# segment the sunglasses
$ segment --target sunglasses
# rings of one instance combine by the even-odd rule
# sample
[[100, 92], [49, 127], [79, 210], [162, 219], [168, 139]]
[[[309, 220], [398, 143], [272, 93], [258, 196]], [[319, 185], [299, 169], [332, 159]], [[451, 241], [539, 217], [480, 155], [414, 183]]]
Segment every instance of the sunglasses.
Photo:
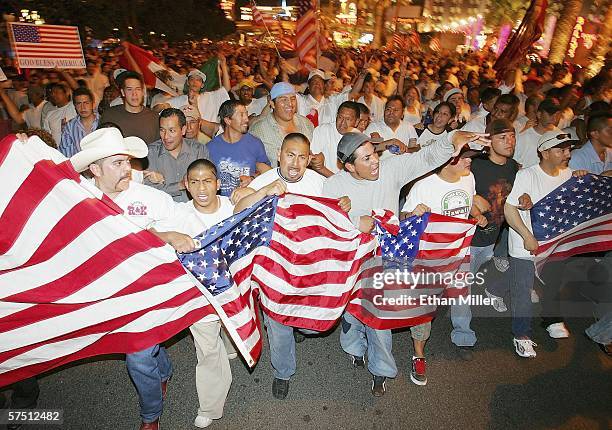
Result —
[[561, 133], [540, 143], [538, 146], [538, 148], [539, 148], [547, 142], [554, 140], [562, 141], [571, 137], [572, 136], [568, 133]]

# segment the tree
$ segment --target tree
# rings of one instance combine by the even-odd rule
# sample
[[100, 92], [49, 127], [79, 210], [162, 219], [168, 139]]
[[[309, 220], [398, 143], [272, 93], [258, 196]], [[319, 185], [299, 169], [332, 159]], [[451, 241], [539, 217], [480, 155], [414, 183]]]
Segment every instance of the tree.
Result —
[[581, 11], [583, 6], [583, 0], [567, 0], [563, 2], [563, 7], [556, 25], [551, 44], [551, 49], [549, 55], [549, 59], [551, 63], [563, 63], [567, 49], [577, 18]]
[[505, 24], [508, 24], [514, 27], [516, 22], [522, 19], [530, 3], [530, 0], [491, 0], [489, 7], [489, 10], [485, 18], [488, 25], [495, 29]]
[[602, 22], [602, 28], [592, 49], [589, 56], [590, 63], [588, 67], [587, 75], [591, 77], [598, 73], [604, 63], [604, 59], [610, 48], [610, 43], [612, 36], [612, 25], [608, 24], [612, 22], [612, 9], [611, 5], [608, 5], [605, 17]]

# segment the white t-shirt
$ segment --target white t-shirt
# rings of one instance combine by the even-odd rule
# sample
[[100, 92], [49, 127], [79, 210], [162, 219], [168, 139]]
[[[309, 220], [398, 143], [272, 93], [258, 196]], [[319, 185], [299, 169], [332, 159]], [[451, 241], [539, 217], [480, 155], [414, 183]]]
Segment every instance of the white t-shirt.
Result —
[[23, 118], [28, 128], [41, 128], [42, 111], [47, 101], [43, 100], [39, 105], [35, 107], [31, 105], [29, 107], [26, 111], [23, 112]]
[[192, 200], [185, 202], [176, 203], [175, 214], [174, 218], [158, 224], [156, 230], [161, 231], [175, 231], [195, 237], [202, 233], [214, 225], [232, 216], [234, 207], [229, 198], [224, 196], [217, 196], [219, 203], [219, 209], [214, 213], [208, 215], [197, 210]]
[[[370, 124], [364, 133], [370, 135], [373, 133], [377, 133], [385, 140], [394, 139], [394, 138], [399, 140], [406, 145], [408, 145], [411, 138], [417, 139], [418, 136], [414, 127], [407, 122], [401, 121], [398, 127], [394, 130], [383, 121], [379, 121]], [[393, 155], [387, 149], [382, 153], [381, 159], [387, 158]]]
[[306, 116], [310, 114], [312, 110], [318, 110], [318, 124], [333, 123], [335, 120], [338, 108], [341, 103], [348, 100], [348, 92], [344, 92], [342, 93], [336, 94], [329, 97], [324, 97], [319, 101], [313, 98], [310, 94], [306, 95], [302, 94], [297, 94], [298, 114], [306, 117]]
[[385, 102], [380, 98], [373, 94], [371, 104], [366, 103], [365, 99], [363, 96], [358, 99], [358, 102], [366, 105], [370, 110], [370, 117], [372, 122], [383, 121], [384, 117]]
[[288, 182], [279, 175], [280, 168], [276, 168], [267, 171], [257, 177], [249, 184], [249, 188], [257, 191], [277, 180], [282, 179], [286, 184], [288, 192], [297, 194], [301, 194], [311, 196], [323, 196], [323, 183], [325, 179], [323, 176], [307, 168], [302, 178], [302, 179], [297, 182]]
[[266, 96], [258, 98], [253, 98], [251, 102], [247, 107], [247, 112], [249, 116], [256, 115], [260, 115], [261, 113], [264, 109], [268, 102], [268, 98], [269, 97]]
[[442, 133], [437, 134], [433, 133], [429, 128], [425, 128], [417, 140], [417, 144], [422, 148], [430, 145], [442, 139], [446, 139], [448, 133], [445, 129]]
[[77, 116], [77, 113], [72, 102], [68, 102], [65, 106], [56, 109], [48, 113], [44, 121], [43, 128], [52, 134], [51, 135], [58, 146], [61, 140], [61, 135], [64, 127], [69, 121]]
[[[198, 95], [198, 109], [200, 113], [200, 117], [210, 122], [219, 122], [218, 115], [220, 106], [224, 101], [229, 100], [229, 95], [223, 86], [214, 91], [208, 91]], [[167, 101], [171, 107], [179, 109], [188, 104], [188, 95], [175, 96]]]
[[175, 217], [175, 203], [169, 194], [149, 186], [132, 181], [130, 181], [128, 189], [120, 193], [113, 201], [124, 211], [124, 215], [138, 226], [144, 229], [155, 228], [157, 223], [164, 224]]
[[[540, 200], [571, 177], [572, 173], [571, 169], [567, 168], [559, 172], [559, 175], [555, 177], [548, 175], [538, 164], [527, 168], [522, 169], [517, 173], [512, 190], [508, 196], [506, 202], [511, 205], [519, 207], [519, 197], [526, 193], [530, 196], [531, 200], [534, 204]], [[533, 260], [534, 256], [524, 249], [522, 236], [510, 227], [509, 234], [509, 255], [516, 258], [528, 259]], [[527, 228], [532, 231], [530, 214], [532, 213], [528, 210], [519, 210], [520, 216]]]
[[[539, 139], [541, 135], [532, 127], [516, 135], [516, 144], [513, 159], [517, 161], [521, 165], [523, 169], [539, 164], [538, 150], [537, 149]], [[560, 129], [558, 133], [561, 133]]]
[[325, 166], [334, 173], [338, 172], [337, 161], [337, 150], [338, 144], [342, 137], [342, 135], [337, 130], [335, 122], [320, 125], [314, 129], [313, 136], [311, 143], [311, 152], [314, 154], [323, 153], [325, 160]]
[[473, 198], [476, 193], [474, 176], [471, 172], [469, 175], [461, 177], [459, 181], [454, 183], [448, 182], [440, 178], [437, 174], [433, 174], [416, 182], [409, 192], [401, 212], [412, 212], [418, 204], [422, 203], [431, 208], [432, 213], [466, 219], [468, 218], [472, 207]]

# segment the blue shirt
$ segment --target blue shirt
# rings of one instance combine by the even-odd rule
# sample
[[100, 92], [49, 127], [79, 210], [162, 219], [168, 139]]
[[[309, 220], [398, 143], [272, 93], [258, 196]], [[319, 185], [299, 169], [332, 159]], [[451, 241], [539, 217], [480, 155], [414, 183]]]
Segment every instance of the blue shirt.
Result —
[[75, 154], [81, 151], [80, 142], [83, 138], [91, 132], [97, 129], [99, 121], [99, 114], [94, 112], [95, 118], [93, 122], [91, 130], [87, 131], [82, 124], [78, 115], [66, 123], [62, 131], [60, 144], [59, 144], [58, 149], [62, 154], [69, 158]]
[[216, 166], [221, 183], [220, 192], [222, 196], [229, 196], [240, 185], [240, 176], [254, 176], [256, 172], [256, 163], [264, 163], [270, 165], [264, 146], [261, 140], [247, 132], [238, 142], [233, 143], [229, 143], [224, 140], [222, 135], [218, 135], [207, 144], [211, 160]]
[[569, 163], [569, 167], [574, 170], [586, 170], [590, 173], [596, 174], [600, 174], [605, 171], [612, 169], [612, 149], [606, 147], [606, 153], [605, 162], [601, 160], [593, 147], [592, 143], [589, 141], [582, 147], [571, 152], [571, 158]]

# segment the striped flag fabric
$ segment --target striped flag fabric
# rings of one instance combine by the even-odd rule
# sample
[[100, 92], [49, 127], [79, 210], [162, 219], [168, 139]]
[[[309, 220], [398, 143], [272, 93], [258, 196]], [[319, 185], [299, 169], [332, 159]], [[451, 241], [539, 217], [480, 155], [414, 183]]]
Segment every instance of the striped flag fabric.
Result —
[[441, 50], [441, 46], [440, 39], [437, 37], [435, 37], [431, 39], [429, 45], [430, 50], [434, 52], [440, 52]]
[[32, 137], [24, 144], [11, 135], [0, 141], [0, 179], [4, 187], [0, 199], [0, 292], [0, 387], [82, 358], [103, 354], [136, 352], [166, 340], [215, 310], [179, 262], [173, 249], [148, 231], [142, 230], [122, 215], [122, 210], [91, 183], [78, 175], [68, 160], [37, 137]]
[[409, 38], [410, 44], [413, 48], [417, 50], [421, 48], [420, 36], [419, 35], [416, 31], [411, 31], [409, 35]]
[[10, 40], [19, 68], [86, 68], [78, 27], [72, 26], [48, 25], [40, 25], [17, 22], [8, 22], [9, 41]]
[[393, 329], [412, 326], [430, 321], [435, 315], [437, 306], [436, 299], [441, 297], [458, 299], [468, 293], [470, 252], [470, 245], [476, 227], [475, 221], [462, 219], [431, 213], [427, 213], [422, 216], [413, 216], [402, 221], [397, 228], [389, 218], [380, 217], [376, 227], [380, 250], [378, 257], [367, 262], [364, 266], [347, 311], [369, 326], [378, 329]]
[[560, 260], [579, 254], [612, 250], [612, 178], [590, 174], [582, 177], [572, 177], [539, 201], [535, 203], [530, 212], [531, 222], [534, 235], [539, 244], [535, 261], [538, 274], [549, 259]]
[[[125, 47], [142, 72], [144, 81], [147, 87], [156, 88], [161, 90], [173, 96], [177, 96], [182, 94], [183, 88], [186, 83], [186, 77], [178, 74], [164, 65], [161, 60], [157, 58], [151, 53], [136, 45], [125, 41]], [[131, 70], [131, 64], [125, 54], [119, 56], [119, 64], [124, 68]]]
[[409, 42], [407, 36], [403, 34], [396, 32], [395, 32], [392, 37], [393, 43], [393, 49], [397, 51], [404, 51], [408, 49]]
[[251, 2], [251, 9], [252, 13], [253, 21], [257, 26], [265, 26], [269, 27], [276, 22], [273, 17], [266, 14], [262, 14], [262, 12], [256, 6], [255, 2]]
[[297, 7], [296, 38], [295, 44], [300, 62], [304, 67], [317, 68], [317, 45], [318, 41], [317, 32], [316, 0], [297, 0]]
[[364, 263], [374, 256], [376, 241], [373, 235], [359, 232], [337, 205], [337, 200], [291, 194], [286, 194], [281, 197], [270, 197], [213, 227], [196, 239], [203, 249], [180, 257], [183, 264], [210, 291], [227, 316], [226, 326], [239, 336], [231, 336], [249, 364], [253, 364], [261, 349], [261, 338], [255, 305], [258, 301], [263, 312], [282, 324], [319, 331], [330, 330], [344, 310]]

